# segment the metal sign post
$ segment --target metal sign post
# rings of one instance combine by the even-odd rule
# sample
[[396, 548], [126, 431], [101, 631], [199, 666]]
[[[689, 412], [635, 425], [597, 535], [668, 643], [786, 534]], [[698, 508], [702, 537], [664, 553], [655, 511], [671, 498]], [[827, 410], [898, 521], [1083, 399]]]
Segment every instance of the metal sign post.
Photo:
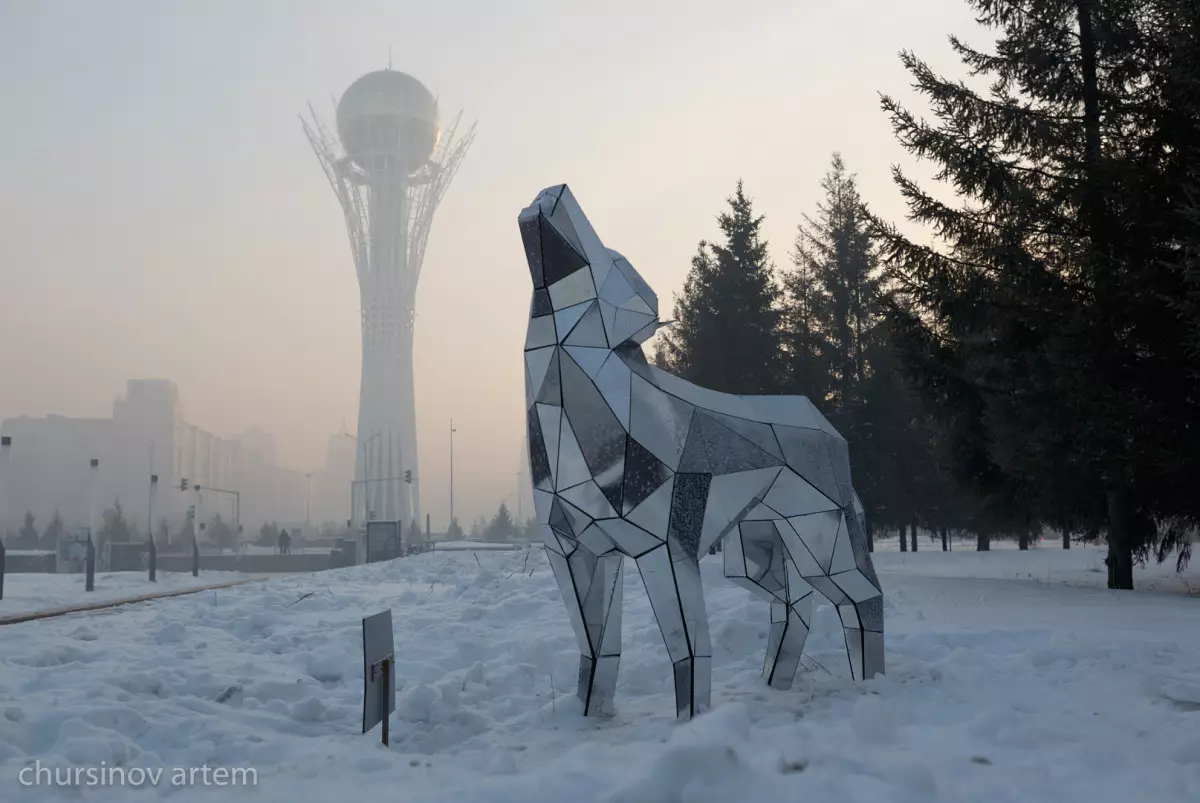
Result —
[[94, 591], [95, 569], [96, 551], [90, 532], [86, 544], [86, 572], [85, 591], [90, 592]]
[[157, 552], [156, 545], [152, 536], [148, 542], [148, 558], [149, 582], [156, 582], [156, 564]]
[[363, 733], [367, 732], [377, 724], [382, 723], [382, 744], [389, 745], [389, 716], [395, 709], [395, 669], [394, 644], [391, 611], [387, 610], [363, 619], [364, 696], [363, 701]]
[[4, 580], [6, 557], [6, 551], [2, 541], [0, 541], [0, 600], [3, 600]]
[[193, 536], [192, 570], [193, 577], [198, 577], [200, 560], [200, 554], [197, 537]]

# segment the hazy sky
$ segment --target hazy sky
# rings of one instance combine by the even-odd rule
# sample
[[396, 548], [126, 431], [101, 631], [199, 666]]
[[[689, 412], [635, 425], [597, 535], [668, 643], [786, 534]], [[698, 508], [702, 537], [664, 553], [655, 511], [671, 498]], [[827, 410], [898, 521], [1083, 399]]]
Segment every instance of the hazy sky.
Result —
[[297, 121], [309, 102], [331, 119], [332, 99], [362, 73], [388, 66], [416, 75], [439, 97], [444, 119], [460, 108], [480, 123], [477, 140], [437, 215], [420, 283], [416, 337], [417, 402], [423, 503], [437, 517], [447, 507], [448, 419], [456, 423], [456, 506], [465, 522], [513, 491], [523, 425], [522, 345], [530, 287], [514, 217], [545, 185], [568, 182], [604, 240], [628, 256], [658, 292], [666, 318], [699, 239], [714, 235], [715, 217], [740, 176], [762, 214], [776, 263], [785, 263], [800, 215], [813, 209], [832, 150], [840, 150], [874, 208], [896, 219], [904, 212], [887, 174], [891, 163], [910, 165], [878, 107], [877, 92], [911, 95], [896, 52], [909, 47], [941, 69], [956, 68], [944, 37], [974, 29], [965, 0], [606, 0], [588, 3], [547, 0], [140, 0], [0, 0], [0, 88], [6, 123], [0, 131], [0, 416], [53, 413], [104, 416], [129, 377], [166, 377], [178, 382], [189, 421], [224, 436], [257, 424], [277, 435], [283, 461], [304, 470], [321, 465], [328, 435], [356, 424], [360, 350], [357, 288], [340, 211]]

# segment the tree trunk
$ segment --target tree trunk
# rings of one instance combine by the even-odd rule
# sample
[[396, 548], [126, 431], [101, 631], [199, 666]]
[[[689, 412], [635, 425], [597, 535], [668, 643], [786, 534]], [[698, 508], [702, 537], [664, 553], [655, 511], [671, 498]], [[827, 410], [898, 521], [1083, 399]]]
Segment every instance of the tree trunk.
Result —
[[1071, 543], [1070, 530], [1065, 527], [1062, 530], [1062, 545], [1064, 550], [1069, 550], [1071, 547]]
[[907, 541], [907, 536], [906, 525], [902, 523], [899, 527], [900, 551], [903, 552], [908, 552]]
[[990, 535], [982, 532], [977, 534], [977, 551], [990, 551]]
[[911, 542], [911, 551], [916, 552], [918, 551], [918, 531], [916, 523], [912, 523], [910, 526]]
[[[1097, 64], [1097, 47], [1091, 13], [1094, 0], [1076, 0], [1080, 48], [1084, 131], [1085, 193], [1081, 207], [1081, 220], [1093, 243], [1093, 260], [1105, 260], [1097, 276], [1096, 289], [1097, 303], [1103, 316], [1121, 302], [1113, 288], [1113, 229], [1108, 224], [1108, 215], [1103, 196], [1101, 116]], [[1133, 509], [1128, 488], [1119, 475], [1109, 478], [1110, 486], [1106, 492], [1108, 555], [1106, 559], [1109, 589], [1132, 590]], [[1101, 357], [1099, 366], [1114, 387], [1121, 386], [1116, 362], [1113, 358], [1115, 332], [1112, 328], [1102, 327], [1108, 338], [1096, 348]]]
[[1029, 529], [1022, 529], [1018, 536], [1018, 545], [1020, 551], [1027, 551], [1030, 545], [1031, 535]]
[[1131, 508], [1128, 489], [1108, 490], [1106, 497], [1108, 516], [1108, 555], [1106, 559], [1108, 570], [1108, 589], [1133, 590], [1132, 557]]
[[874, 553], [873, 525], [871, 519], [866, 520], [865, 527], [864, 527], [866, 535], [868, 552]]
[[949, 547], [948, 528], [943, 524], [940, 529], [942, 548], [943, 552], [949, 551]]

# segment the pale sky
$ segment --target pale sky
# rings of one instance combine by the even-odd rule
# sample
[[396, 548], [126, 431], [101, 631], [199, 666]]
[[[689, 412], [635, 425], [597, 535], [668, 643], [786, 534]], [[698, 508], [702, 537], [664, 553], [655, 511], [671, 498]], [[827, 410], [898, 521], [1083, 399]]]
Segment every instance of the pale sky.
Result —
[[418, 291], [415, 359], [423, 506], [438, 519], [448, 505], [448, 421], [456, 420], [456, 509], [464, 524], [513, 492], [523, 430], [522, 344], [530, 289], [515, 217], [545, 185], [568, 182], [606, 244], [625, 253], [659, 294], [665, 319], [700, 238], [714, 236], [715, 218], [740, 176], [761, 214], [776, 263], [785, 263], [801, 213], [812, 212], [831, 153], [840, 150], [872, 208], [898, 220], [904, 211], [887, 173], [893, 162], [912, 167], [878, 106], [877, 91], [911, 97], [897, 51], [909, 47], [941, 69], [958, 73], [945, 36], [976, 29], [964, 0], [609, 0], [585, 3], [562, 0], [103, 0], [0, 0], [0, 89], [6, 123], [0, 133], [0, 418], [24, 414], [106, 416], [128, 377], [164, 377], [178, 383], [189, 421], [225, 437], [255, 424], [277, 435], [283, 462], [306, 471], [321, 465], [328, 435], [356, 424], [360, 355], [357, 288], [341, 212], [297, 121], [309, 102], [331, 121], [332, 99], [362, 73], [392, 65], [421, 79], [439, 99], [444, 120], [460, 109], [479, 124], [477, 140], [437, 214]]

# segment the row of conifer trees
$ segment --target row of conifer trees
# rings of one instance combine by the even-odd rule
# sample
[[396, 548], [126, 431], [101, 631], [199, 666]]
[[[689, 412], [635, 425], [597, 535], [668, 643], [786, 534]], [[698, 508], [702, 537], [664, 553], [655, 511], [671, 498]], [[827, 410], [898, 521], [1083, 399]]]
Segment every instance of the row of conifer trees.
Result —
[[921, 186], [897, 167], [892, 176], [921, 235], [915, 238], [873, 214], [837, 155], [822, 183], [823, 201], [800, 224], [787, 269], [776, 272], [755, 211], [740, 182], [718, 220], [719, 238], [700, 244], [674, 311], [677, 322], [654, 343], [658, 363], [697, 384], [732, 393], [798, 393], [810, 397], [849, 441], [856, 484], [874, 530], [971, 532], [984, 550], [992, 537], [1011, 536], [1024, 544], [1047, 528], [1070, 539], [1107, 539], [1110, 588], [1132, 588], [1134, 562], [1153, 556], [1185, 563], [1200, 509], [1200, 16], [1193, 0], [969, 0], [980, 22], [996, 33], [995, 47], [980, 51], [951, 36], [962, 74], [941, 77], [913, 52], [899, 56], [933, 114], [924, 120], [888, 95], [880, 101], [898, 140], [912, 156], [935, 163], [950, 193]]

